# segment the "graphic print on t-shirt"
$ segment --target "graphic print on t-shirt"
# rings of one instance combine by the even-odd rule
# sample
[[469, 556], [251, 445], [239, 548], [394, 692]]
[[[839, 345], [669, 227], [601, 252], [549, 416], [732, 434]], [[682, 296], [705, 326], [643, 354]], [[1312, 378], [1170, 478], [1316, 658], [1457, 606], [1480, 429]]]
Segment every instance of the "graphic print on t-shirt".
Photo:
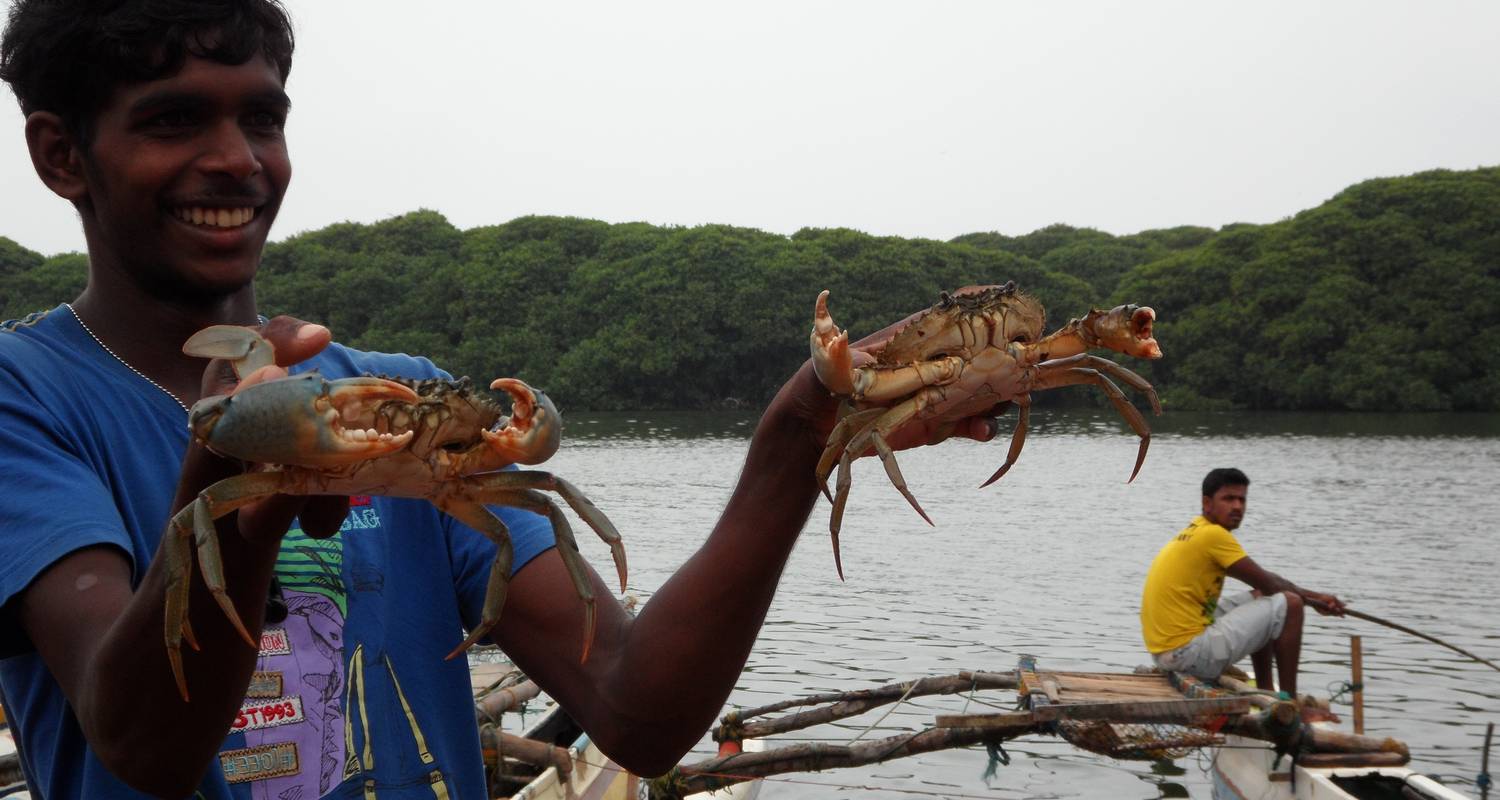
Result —
[[275, 570], [289, 611], [283, 622], [263, 630], [258, 667], [232, 731], [245, 733], [246, 748], [221, 753], [221, 764], [230, 783], [250, 782], [252, 798], [274, 800], [286, 797], [321, 797], [340, 781], [343, 752], [344, 628], [347, 611], [347, 594], [343, 578], [344, 536], [357, 514], [365, 522], [373, 508], [353, 508], [340, 533], [326, 539], [314, 540], [295, 527], [284, 536]]

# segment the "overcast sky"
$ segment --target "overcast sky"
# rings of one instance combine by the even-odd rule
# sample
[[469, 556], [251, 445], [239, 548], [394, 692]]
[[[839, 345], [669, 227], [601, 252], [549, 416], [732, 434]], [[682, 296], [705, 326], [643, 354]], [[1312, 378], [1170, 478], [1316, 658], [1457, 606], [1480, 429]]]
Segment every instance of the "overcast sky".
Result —
[[[564, 2], [288, 0], [300, 39], [288, 88], [295, 105], [288, 125], [295, 175], [273, 239], [343, 221], [373, 222], [425, 206], [465, 229], [536, 213], [676, 225], [723, 223], [789, 234], [803, 227], [849, 227], [873, 234], [944, 239], [976, 230], [1018, 235], [1058, 221], [1123, 234], [1158, 227], [1272, 222], [1317, 205], [1355, 181], [1435, 169], [1500, 165], [1500, 3], [1492, 2], [1036, 2]], [[7, 91], [0, 114], [0, 234], [46, 254], [84, 248], [72, 208], [40, 187], [26, 155], [20, 115]]]

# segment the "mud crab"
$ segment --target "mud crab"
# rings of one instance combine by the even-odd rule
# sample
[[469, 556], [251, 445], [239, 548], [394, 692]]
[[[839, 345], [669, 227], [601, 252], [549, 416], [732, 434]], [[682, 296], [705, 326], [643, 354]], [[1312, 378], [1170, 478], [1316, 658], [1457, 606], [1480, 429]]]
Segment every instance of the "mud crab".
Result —
[[[497, 544], [479, 625], [447, 657], [452, 658], [479, 640], [498, 620], [507, 589], [512, 553], [506, 526], [483, 503], [513, 506], [548, 516], [558, 540], [558, 551], [586, 608], [583, 656], [586, 660], [594, 634], [595, 603], [587, 572], [566, 516], [542, 490], [555, 492], [610, 546], [623, 592], [626, 581], [625, 552], [612, 522], [572, 484], [550, 473], [531, 470], [498, 471], [512, 464], [536, 464], [547, 460], [559, 446], [561, 423], [557, 410], [544, 394], [515, 379], [497, 378], [490, 386], [508, 393], [513, 412], [508, 416], [466, 378], [456, 381], [364, 377], [329, 380], [313, 372], [248, 385], [231, 395], [203, 398], [191, 409], [189, 423], [195, 439], [214, 452], [255, 463], [251, 471], [212, 484], [169, 520], [164, 548], [168, 571], [165, 640], [176, 683], [185, 701], [189, 699], [181, 659], [181, 641], [198, 648], [187, 619], [194, 544], [206, 584], [232, 624], [250, 645], [256, 646], [226, 591], [214, 520], [271, 494], [326, 495], [365, 494], [423, 498], [487, 536]], [[242, 377], [274, 361], [269, 344], [248, 328], [215, 325], [192, 336], [182, 349], [192, 356], [228, 358]]]
[[[840, 330], [828, 312], [826, 289], [817, 298], [810, 342], [813, 365], [822, 384], [845, 401], [815, 473], [833, 507], [830, 525], [836, 567], [843, 578], [837, 538], [850, 488], [850, 461], [874, 447], [890, 480], [925, 521], [932, 522], [906, 484], [886, 437], [911, 421], [953, 422], [1015, 403], [1020, 410], [1005, 462], [980, 486], [987, 486], [1002, 477], [1019, 458], [1028, 431], [1030, 392], [1077, 384], [1092, 384], [1104, 391], [1141, 440], [1130, 480], [1134, 479], [1144, 460], [1150, 440], [1150, 426], [1109, 377], [1118, 378], [1147, 396], [1156, 415], [1162, 413], [1155, 390], [1144, 378], [1114, 362], [1088, 354], [1088, 349], [1101, 347], [1143, 358], [1158, 359], [1162, 352], [1151, 334], [1156, 312], [1147, 307], [1123, 305], [1108, 311], [1094, 310], [1045, 337], [1043, 305], [1010, 282], [1002, 286], [970, 287], [941, 295], [939, 302], [910, 320], [874, 353], [875, 363], [854, 368], [847, 333]], [[839, 469], [835, 495], [828, 495], [827, 480], [836, 463]]]

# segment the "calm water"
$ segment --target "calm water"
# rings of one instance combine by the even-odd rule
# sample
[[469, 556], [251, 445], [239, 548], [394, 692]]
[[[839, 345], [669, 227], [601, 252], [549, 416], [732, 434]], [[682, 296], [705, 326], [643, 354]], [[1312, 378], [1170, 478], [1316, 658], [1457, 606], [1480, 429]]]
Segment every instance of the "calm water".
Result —
[[[821, 501], [789, 565], [769, 618], [732, 702], [749, 707], [809, 693], [846, 690], [966, 669], [1009, 670], [1020, 654], [1035, 654], [1044, 668], [1125, 672], [1146, 662], [1135, 613], [1144, 572], [1159, 546], [1197, 514], [1200, 477], [1213, 466], [1239, 466], [1252, 477], [1249, 511], [1238, 536], [1256, 561], [1310, 588], [1337, 593], [1355, 608], [1414, 627], [1495, 661], [1500, 659], [1500, 554], [1491, 527], [1500, 514], [1500, 415], [1167, 415], [1153, 420], [1156, 437], [1138, 480], [1125, 484], [1137, 447], [1127, 428], [1109, 412], [1037, 410], [1025, 452], [1009, 476], [984, 491], [974, 488], [1004, 460], [1005, 443], [955, 442], [898, 455], [909, 483], [937, 525], [929, 528], [902, 500], [873, 459], [858, 461], [841, 543], [847, 581], [835, 575], [826, 529], [829, 506]], [[705, 537], [739, 472], [753, 418], [732, 414], [639, 414], [569, 418], [563, 449], [547, 466], [577, 484], [609, 514], [627, 539], [634, 593], [644, 600]], [[1364, 637], [1367, 734], [1397, 736], [1412, 745], [1414, 767], [1472, 793], [1486, 722], [1500, 722], [1500, 674], [1436, 645], [1364, 622], [1309, 616], [1300, 687], [1318, 693], [1349, 678], [1349, 635]], [[1006, 747], [1014, 759], [986, 783], [984, 749], [946, 751], [868, 767], [772, 778], [766, 796], [773, 798], [904, 797], [1209, 798], [1207, 755], [1189, 756], [1169, 768], [1090, 755], [1051, 737], [1024, 737]], [[899, 707], [865, 739], [928, 727], [935, 714], [964, 711], [965, 698], [923, 698]], [[846, 744], [883, 713], [797, 734]], [[579, 534], [595, 567], [608, 566], [607, 551]], [[1014, 693], [991, 692], [978, 699], [1009, 707]], [[712, 755], [712, 742], [704, 742], [695, 757]], [[976, 702], [967, 711], [995, 711]]]

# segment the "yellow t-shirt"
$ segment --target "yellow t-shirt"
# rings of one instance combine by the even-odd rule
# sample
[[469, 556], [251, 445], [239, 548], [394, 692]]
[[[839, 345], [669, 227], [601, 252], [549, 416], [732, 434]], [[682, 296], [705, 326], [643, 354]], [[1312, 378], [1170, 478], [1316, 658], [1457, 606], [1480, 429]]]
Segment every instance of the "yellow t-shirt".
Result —
[[1189, 642], [1211, 624], [1228, 567], [1247, 555], [1229, 530], [1198, 515], [1192, 523], [1159, 551], [1148, 572], [1141, 601], [1140, 620], [1147, 649], [1154, 654], [1176, 649]]

